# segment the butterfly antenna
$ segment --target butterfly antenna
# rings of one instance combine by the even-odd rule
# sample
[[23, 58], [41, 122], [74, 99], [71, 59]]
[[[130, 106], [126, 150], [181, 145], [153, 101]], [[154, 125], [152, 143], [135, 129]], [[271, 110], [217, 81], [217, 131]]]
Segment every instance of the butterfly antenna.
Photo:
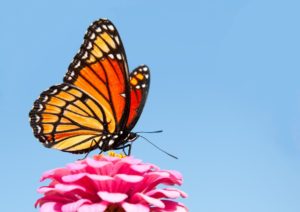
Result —
[[156, 148], [161, 151], [173, 158], [176, 159], [177, 159], [179, 158], [167, 152], [156, 145], [149, 140], [145, 137], [141, 135], [137, 135], [140, 137], [141, 137]]
[[134, 132], [137, 133], [162, 133], [164, 131], [162, 130], [158, 130], [156, 131], [152, 131], [144, 132], [146, 131]]

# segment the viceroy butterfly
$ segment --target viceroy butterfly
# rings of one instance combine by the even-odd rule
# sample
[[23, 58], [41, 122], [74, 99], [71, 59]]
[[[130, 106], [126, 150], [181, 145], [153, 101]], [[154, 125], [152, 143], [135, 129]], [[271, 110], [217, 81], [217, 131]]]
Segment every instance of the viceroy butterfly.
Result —
[[35, 102], [33, 108], [30, 112], [30, 124], [33, 129], [35, 137], [47, 147], [57, 149], [65, 152], [76, 153], [88, 153], [98, 147], [101, 151], [129, 148], [128, 155], [130, 152], [131, 142], [138, 138], [137, 134], [131, 131], [137, 122], [142, 112], [148, 93], [150, 82], [150, 75], [149, 68], [144, 65], [138, 67], [129, 74], [125, 51], [118, 33], [114, 25], [108, 19], [99, 19], [90, 25], [84, 37], [84, 41], [69, 67], [62, 84], [53, 86], [43, 92]]

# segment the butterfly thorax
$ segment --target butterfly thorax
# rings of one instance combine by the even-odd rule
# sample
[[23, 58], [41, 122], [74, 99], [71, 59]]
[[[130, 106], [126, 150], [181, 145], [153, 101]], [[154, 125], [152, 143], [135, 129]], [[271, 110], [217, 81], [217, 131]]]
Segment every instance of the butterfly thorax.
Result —
[[112, 150], [117, 149], [122, 149], [128, 142], [132, 142], [138, 138], [137, 134], [132, 132], [126, 132], [120, 131], [119, 133], [111, 134], [104, 135], [98, 143], [99, 148], [104, 151]]

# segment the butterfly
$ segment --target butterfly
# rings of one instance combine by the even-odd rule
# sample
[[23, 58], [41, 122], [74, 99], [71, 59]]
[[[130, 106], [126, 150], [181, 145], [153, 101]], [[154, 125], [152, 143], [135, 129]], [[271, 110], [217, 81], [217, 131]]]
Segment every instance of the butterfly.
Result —
[[112, 22], [106, 19], [100, 19], [90, 24], [84, 37], [84, 41], [68, 68], [68, 70], [61, 84], [52, 86], [47, 90], [41, 93], [40, 97], [35, 101], [32, 109], [29, 114], [30, 118], [30, 124], [33, 129], [35, 137], [46, 147], [72, 153], [88, 153], [97, 148], [103, 151], [122, 149], [129, 147], [128, 155], [130, 154], [131, 142], [137, 139], [138, 135], [131, 131], [136, 124], [142, 112], [146, 101], [150, 83], [150, 74], [149, 69], [146, 65], [142, 65], [136, 68], [129, 74], [127, 61], [124, 48], [118, 32]]

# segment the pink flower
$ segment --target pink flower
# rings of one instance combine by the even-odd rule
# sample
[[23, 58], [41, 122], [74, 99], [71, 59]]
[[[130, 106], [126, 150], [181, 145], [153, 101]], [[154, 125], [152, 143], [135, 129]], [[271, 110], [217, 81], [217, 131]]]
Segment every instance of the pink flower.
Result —
[[69, 164], [64, 168], [59, 168], [45, 172], [40, 180], [51, 179], [50, 185], [39, 188], [38, 192], [45, 195], [36, 201], [35, 205], [40, 207], [40, 211], [44, 212], [57, 211], [74, 212], [72, 211], [87, 212], [93, 212], [110, 211], [121, 212], [125, 211], [134, 212], [144, 212], [151, 211], [155, 212], [180, 211], [189, 211], [184, 205], [178, 202], [169, 200], [188, 196], [178, 189], [169, 187], [165, 188], [158, 188], [158, 184], [169, 185], [182, 185], [182, 178], [181, 174], [175, 171], [163, 170], [152, 164], [148, 164], [132, 157], [123, 157], [123, 158], [99, 155], [93, 158], [89, 158]]

